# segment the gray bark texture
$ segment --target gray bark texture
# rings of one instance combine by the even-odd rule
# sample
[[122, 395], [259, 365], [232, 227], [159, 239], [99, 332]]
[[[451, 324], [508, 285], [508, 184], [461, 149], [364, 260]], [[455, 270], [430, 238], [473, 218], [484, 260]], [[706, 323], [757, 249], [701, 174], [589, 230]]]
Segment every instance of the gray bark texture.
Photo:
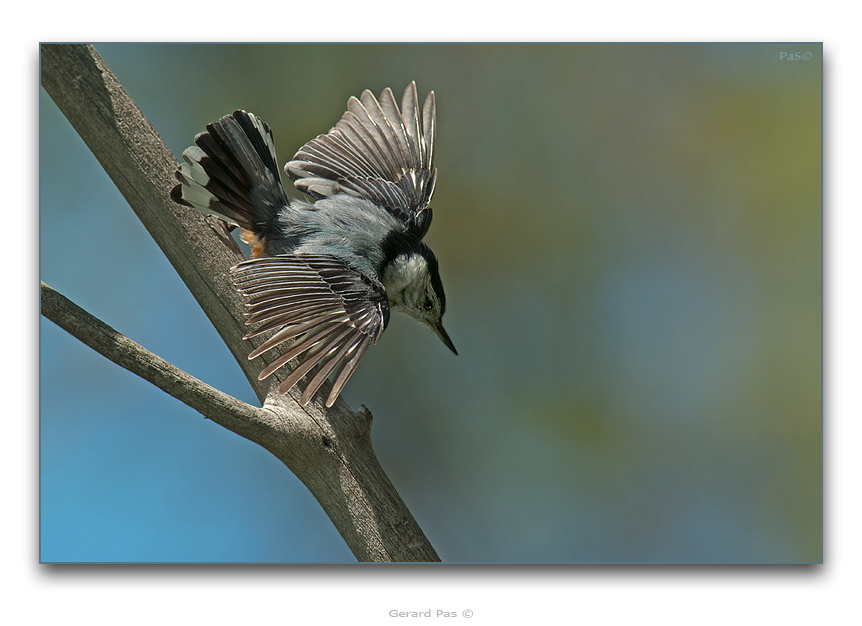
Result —
[[262, 339], [244, 340], [244, 302], [228, 278], [228, 269], [245, 258], [221, 221], [174, 204], [169, 195], [178, 161], [92, 46], [76, 44], [42, 44], [41, 49], [41, 84], [100, 162], [203, 309], [234, 356], [264, 407], [251, 407], [194, 379], [97, 320], [43, 283], [42, 310], [44, 315], [107, 357], [153, 383], [221, 425], [269, 450], [294, 473], [317, 499], [359, 561], [428, 562], [440, 559], [378, 463], [370, 440], [371, 414], [364, 406], [354, 410], [340, 399], [329, 409], [316, 401], [300, 407], [296, 390], [281, 396], [276, 391], [281, 378], [277, 374], [261, 382], [256, 376], [267, 363], [264, 357], [249, 361], [246, 354]]

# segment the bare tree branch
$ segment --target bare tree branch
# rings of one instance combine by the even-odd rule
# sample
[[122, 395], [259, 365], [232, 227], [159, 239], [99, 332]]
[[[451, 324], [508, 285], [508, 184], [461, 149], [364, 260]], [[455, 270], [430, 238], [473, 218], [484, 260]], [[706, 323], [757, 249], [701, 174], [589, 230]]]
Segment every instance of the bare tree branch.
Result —
[[234, 413], [235, 422], [225, 426], [271, 451], [297, 475], [320, 503], [359, 561], [440, 561], [438, 556], [378, 463], [370, 441], [371, 414], [363, 407], [356, 411], [340, 400], [330, 409], [316, 402], [301, 408], [294, 395], [277, 395], [278, 375], [260, 382], [256, 375], [267, 364], [262, 358], [250, 362], [246, 356], [255, 343], [241, 340], [244, 332], [243, 300], [227, 278], [227, 269], [244, 258], [222, 223], [174, 204], [169, 196], [177, 160], [92, 46], [45, 44], [41, 48], [42, 85], [87, 144], [179, 274], [218, 331], [264, 405], [260, 413]]
[[41, 314], [93, 349], [115, 363], [150, 382], [215, 422], [242, 436], [252, 439], [257, 436], [255, 429], [264, 428], [259, 424], [266, 421], [268, 411], [244, 403], [204, 383], [137, 344], [76, 305], [47, 285], [41, 282]]

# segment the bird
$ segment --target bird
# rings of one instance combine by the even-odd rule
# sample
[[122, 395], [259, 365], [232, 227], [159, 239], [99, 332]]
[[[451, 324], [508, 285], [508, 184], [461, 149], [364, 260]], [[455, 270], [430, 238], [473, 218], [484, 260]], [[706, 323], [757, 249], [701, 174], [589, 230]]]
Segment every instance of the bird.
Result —
[[174, 202], [215, 216], [241, 231], [241, 239], [251, 247], [251, 258], [230, 268], [229, 277], [246, 300], [246, 325], [255, 326], [243, 339], [275, 332], [247, 355], [250, 361], [282, 345], [284, 349], [258, 373], [261, 381], [285, 366], [289, 372], [277, 389], [284, 395], [305, 377], [309, 379], [298, 400], [305, 407], [331, 376], [333, 381], [324, 403], [331, 408], [370, 346], [379, 341], [393, 311], [404, 313], [431, 329], [453, 353], [458, 354], [442, 323], [446, 303], [437, 257], [423, 241], [432, 219], [431, 199], [437, 179], [434, 157], [436, 134], [436, 101], [432, 90], [420, 108], [415, 80], [404, 89], [400, 109], [389, 86], [376, 98], [369, 89], [348, 99], [347, 109], [333, 128], [305, 143], [283, 169], [304, 198], [289, 197], [282, 185], [271, 127], [254, 114], [239, 109], [206, 126], [182, 155], [183, 161], [174, 174], [179, 183], [169, 192]]

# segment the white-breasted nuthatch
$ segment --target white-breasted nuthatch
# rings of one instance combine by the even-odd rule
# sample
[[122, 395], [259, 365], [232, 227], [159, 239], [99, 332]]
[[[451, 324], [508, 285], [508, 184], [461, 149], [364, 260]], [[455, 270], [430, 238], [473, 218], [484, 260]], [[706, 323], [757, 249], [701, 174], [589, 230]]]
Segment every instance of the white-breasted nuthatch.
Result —
[[299, 362], [278, 388], [284, 394], [308, 373], [310, 379], [299, 400], [305, 406], [331, 374], [336, 373], [325, 404], [331, 407], [371, 344], [378, 342], [388, 323], [390, 308], [407, 314], [434, 331], [453, 352], [458, 353], [442, 325], [445, 297], [435, 254], [421, 241], [429, 228], [432, 212], [428, 205], [435, 187], [434, 146], [436, 131], [435, 93], [428, 93], [420, 114], [415, 82], [404, 91], [400, 110], [389, 87], [377, 98], [368, 90], [348, 101], [347, 111], [330, 131], [307, 142], [283, 168], [297, 189], [316, 199], [312, 202], [288, 198], [281, 184], [270, 126], [251, 113], [239, 110], [209, 125], [183, 153], [184, 162], [175, 174], [180, 183], [170, 193], [176, 202], [204, 211], [242, 229], [243, 239], [252, 247], [252, 259], [230, 268], [231, 279], [248, 300], [246, 324], [261, 324], [245, 336], [249, 338], [271, 330], [277, 331], [247, 356], [250, 360], [292, 339], [293, 343], [259, 373], [262, 380], [298, 356]]

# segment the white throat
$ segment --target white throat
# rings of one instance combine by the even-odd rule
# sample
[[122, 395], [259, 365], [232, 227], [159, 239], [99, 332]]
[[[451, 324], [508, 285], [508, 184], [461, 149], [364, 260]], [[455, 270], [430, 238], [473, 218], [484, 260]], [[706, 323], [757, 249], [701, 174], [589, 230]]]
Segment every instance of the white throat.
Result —
[[425, 258], [418, 254], [401, 254], [384, 269], [383, 278], [383, 283], [392, 306], [400, 307], [409, 297], [412, 292], [424, 291], [429, 275], [428, 264]]

